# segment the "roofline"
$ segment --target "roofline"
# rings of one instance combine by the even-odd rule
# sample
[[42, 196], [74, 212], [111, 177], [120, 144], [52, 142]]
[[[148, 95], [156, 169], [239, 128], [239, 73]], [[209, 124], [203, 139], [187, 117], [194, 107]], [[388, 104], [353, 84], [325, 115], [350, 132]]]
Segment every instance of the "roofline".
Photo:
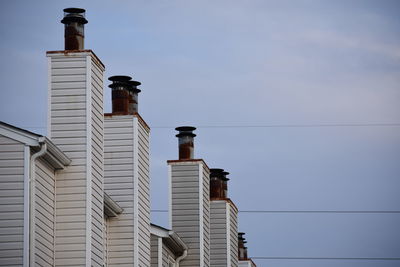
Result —
[[163, 240], [167, 241], [172, 242], [178, 246], [183, 251], [187, 250], [188, 248], [187, 246], [179, 236], [178, 234], [173, 231], [157, 225], [151, 223], [150, 226], [150, 233], [159, 237], [163, 238]]
[[46, 137], [29, 131], [12, 125], [4, 122], [0, 120], [0, 134], [3, 135], [32, 147], [38, 147], [44, 143], [47, 145], [47, 149], [46, 154], [52, 159], [53, 163], [53, 167], [57, 169], [62, 169], [67, 166], [72, 162], [51, 140]]
[[119, 206], [117, 202], [115, 202], [105, 191], [104, 193], [104, 203], [103, 201], [104, 209], [104, 213], [109, 217], [116, 217], [119, 215], [117, 214], [121, 214], [123, 210], [123, 208]]
[[194, 163], [198, 162], [199, 163], [203, 163], [205, 167], [209, 170], [209, 168], [205, 161], [202, 159], [184, 159], [182, 160], [167, 160], [167, 164], [170, 165], [179, 165], [181, 163], [192, 163], [190, 162]]

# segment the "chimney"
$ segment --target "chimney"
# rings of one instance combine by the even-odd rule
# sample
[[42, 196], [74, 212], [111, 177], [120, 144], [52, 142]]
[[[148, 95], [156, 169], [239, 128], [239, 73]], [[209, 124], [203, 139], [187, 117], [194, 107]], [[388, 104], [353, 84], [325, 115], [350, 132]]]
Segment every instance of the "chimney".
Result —
[[65, 50], [84, 50], [84, 25], [89, 22], [85, 18], [85, 9], [77, 8], [67, 8], [62, 11], [64, 11], [64, 17], [61, 21], [65, 26], [65, 35], [64, 33], [65, 41]]
[[186, 160], [193, 159], [194, 157], [194, 137], [197, 135], [192, 132], [197, 129], [196, 128], [191, 126], [181, 126], [174, 129], [180, 132], [175, 136], [178, 137], [179, 147], [179, 160]]
[[112, 113], [116, 115], [127, 115], [131, 113], [129, 113], [130, 99], [130, 90], [131, 86], [129, 82], [132, 78], [129, 76], [112, 76], [107, 79], [113, 82], [109, 86], [112, 90]]
[[229, 172], [224, 171], [223, 173], [222, 171], [221, 181], [222, 179], [222, 198], [226, 199], [227, 197], [228, 199], [228, 182], [230, 179], [225, 176], [229, 175]]
[[213, 168], [211, 169], [210, 170], [210, 199], [213, 200], [217, 200], [223, 198], [223, 182], [222, 178], [224, 171], [223, 169]]
[[137, 81], [129, 81], [130, 88], [129, 89], [129, 106], [128, 110], [129, 114], [134, 114], [138, 113], [138, 93], [140, 93], [142, 91], [136, 87], [142, 84], [141, 83]]
[[246, 234], [242, 232], [239, 232], [238, 235], [238, 249], [239, 261], [246, 260], [248, 260], [247, 253], [247, 247], [245, 247], [245, 243], [247, 243], [247, 242], [243, 236]]

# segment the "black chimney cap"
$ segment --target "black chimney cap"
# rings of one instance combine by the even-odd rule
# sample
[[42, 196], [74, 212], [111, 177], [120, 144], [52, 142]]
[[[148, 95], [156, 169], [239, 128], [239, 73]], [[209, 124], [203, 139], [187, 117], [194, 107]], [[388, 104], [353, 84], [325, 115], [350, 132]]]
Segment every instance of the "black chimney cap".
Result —
[[128, 82], [132, 79], [130, 76], [116, 75], [117, 76], [112, 76], [107, 79], [111, 81], [112, 81], [112, 85], [111, 83], [108, 87], [112, 88], [119, 87], [125, 87], [125, 89], [128, 89], [129, 86]]
[[230, 174], [229, 172], [223, 171], [222, 173], [222, 177], [221, 177], [223, 181], [229, 181], [230, 179], [226, 177], [226, 176]]
[[109, 81], [116, 82], [127, 82], [131, 80], [133, 78], [129, 76], [119, 75], [114, 75], [116, 76], [112, 76], [108, 78]]
[[85, 13], [86, 10], [81, 8], [66, 8], [62, 10], [65, 12], [68, 13]]
[[141, 82], [132, 80], [133, 81], [128, 81], [128, 84], [131, 86], [130, 90], [134, 91], [132, 92], [140, 93], [141, 91], [141, 89], [135, 88], [140, 85], [141, 85]]
[[62, 18], [61, 23], [66, 24], [72, 22], [77, 22], [83, 24], [85, 24], [89, 22], [84, 18], [85, 9], [77, 8], [66, 8], [62, 11], [69, 14], [65, 14], [63, 20]]
[[176, 137], [189, 136], [194, 137], [197, 135], [192, 132], [192, 131], [196, 130], [196, 128], [191, 126], [183, 126], [175, 128], [175, 130], [179, 131], [179, 134], [176, 135]]
[[210, 168], [210, 177], [213, 177], [222, 178], [222, 174], [223, 176], [224, 169], [216, 168]]

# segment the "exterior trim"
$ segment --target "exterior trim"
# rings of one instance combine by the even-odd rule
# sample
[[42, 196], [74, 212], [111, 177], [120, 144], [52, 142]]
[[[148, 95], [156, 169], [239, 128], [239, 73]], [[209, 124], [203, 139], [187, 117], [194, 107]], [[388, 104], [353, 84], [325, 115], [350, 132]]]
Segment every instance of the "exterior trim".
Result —
[[52, 75], [51, 68], [51, 57], [47, 57], [48, 77], [47, 82], [48, 80], [48, 84], [47, 103], [47, 134], [48, 138], [51, 138], [51, 90], [51, 85], [52, 81], [51, 79]]
[[231, 225], [230, 210], [230, 206], [228, 202], [226, 202], [226, 236], [227, 244], [226, 242], [227, 248], [227, 267], [231, 267], [232, 258], [231, 257]]
[[162, 242], [162, 238], [160, 237], [158, 237], [158, 249], [157, 253], [158, 257], [157, 257], [158, 259], [157, 264], [158, 262], [158, 267], [163, 267], [162, 264], [163, 263], [162, 260], [162, 248], [163, 250]]
[[134, 220], [133, 224], [134, 230], [134, 267], [139, 266], [139, 232], [138, 234], [139, 228], [139, 217], [138, 213], [139, 211], [138, 202], [139, 198], [138, 193], [138, 188], [139, 184], [138, 177], [139, 173], [138, 166], [139, 162], [138, 161], [138, 124], [138, 120], [136, 116], [133, 119], [133, 183], [134, 189], [133, 202], [133, 209], [134, 209], [133, 213]]
[[92, 103], [91, 90], [91, 56], [86, 56], [86, 112], [86, 165], [86, 227], [86, 266], [89, 267], [91, 266], [91, 257], [92, 221], [92, 186], [92, 163], [91, 161], [92, 157], [91, 153], [92, 131], [92, 121], [91, 107]]
[[25, 130], [6, 123], [0, 121], [0, 134], [29, 146], [36, 147], [40, 146], [40, 143], [46, 143], [48, 151], [47, 151], [46, 155], [52, 159], [51, 165], [56, 169], [61, 169], [70, 164], [71, 160], [54, 144], [46, 137]]
[[204, 210], [203, 203], [204, 199], [203, 184], [203, 165], [201, 162], [199, 165], [199, 229], [200, 227], [199, 232], [200, 254], [200, 261], [199, 266], [202, 267], [204, 266]]
[[172, 229], [173, 229], [172, 226], [172, 169], [171, 165], [168, 165], [168, 191], [169, 189], [168, 193], [169, 197], [168, 196], [169, 202], [168, 214], [169, 220], [169, 228]]
[[27, 144], [24, 147], [24, 220], [23, 225], [24, 229], [23, 242], [23, 267], [29, 267], [29, 257], [30, 253], [29, 249], [30, 239], [29, 225], [30, 215], [30, 205], [29, 201], [30, 195], [30, 181], [29, 183], [30, 177], [30, 148]]

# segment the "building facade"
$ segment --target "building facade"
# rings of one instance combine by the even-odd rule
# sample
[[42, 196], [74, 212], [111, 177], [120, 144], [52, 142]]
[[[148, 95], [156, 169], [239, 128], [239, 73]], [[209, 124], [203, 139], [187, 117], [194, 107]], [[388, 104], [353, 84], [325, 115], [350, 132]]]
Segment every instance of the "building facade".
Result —
[[139, 83], [128, 76], [113, 76], [109, 78], [112, 97], [112, 113], [104, 114], [103, 103], [105, 66], [93, 51], [84, 48], [85, 10], [77, 8], [64, 9], [65, 49], [60, 51], [48, 51], [48, 130], [47, 138], [0, 121], [0, 266], [155, 266], [159, 267], [196, 266], [239, 266], [239, 255], [237, 221], [237, 208], [227, 196], [216, 198], [212, 195], [214, 190], [226, 190], [226, 179], [222, 178], [219, 188], [214, 186], [209, 168], [203, 159], [194, 159], [193, 133], [194, 127], [179, 127], [179, 160], [168, 160], [170, 185], [170, 230], [150, 223], [150, 207], [149, 142], [150, 128], [140, 114], [138, 107]]

